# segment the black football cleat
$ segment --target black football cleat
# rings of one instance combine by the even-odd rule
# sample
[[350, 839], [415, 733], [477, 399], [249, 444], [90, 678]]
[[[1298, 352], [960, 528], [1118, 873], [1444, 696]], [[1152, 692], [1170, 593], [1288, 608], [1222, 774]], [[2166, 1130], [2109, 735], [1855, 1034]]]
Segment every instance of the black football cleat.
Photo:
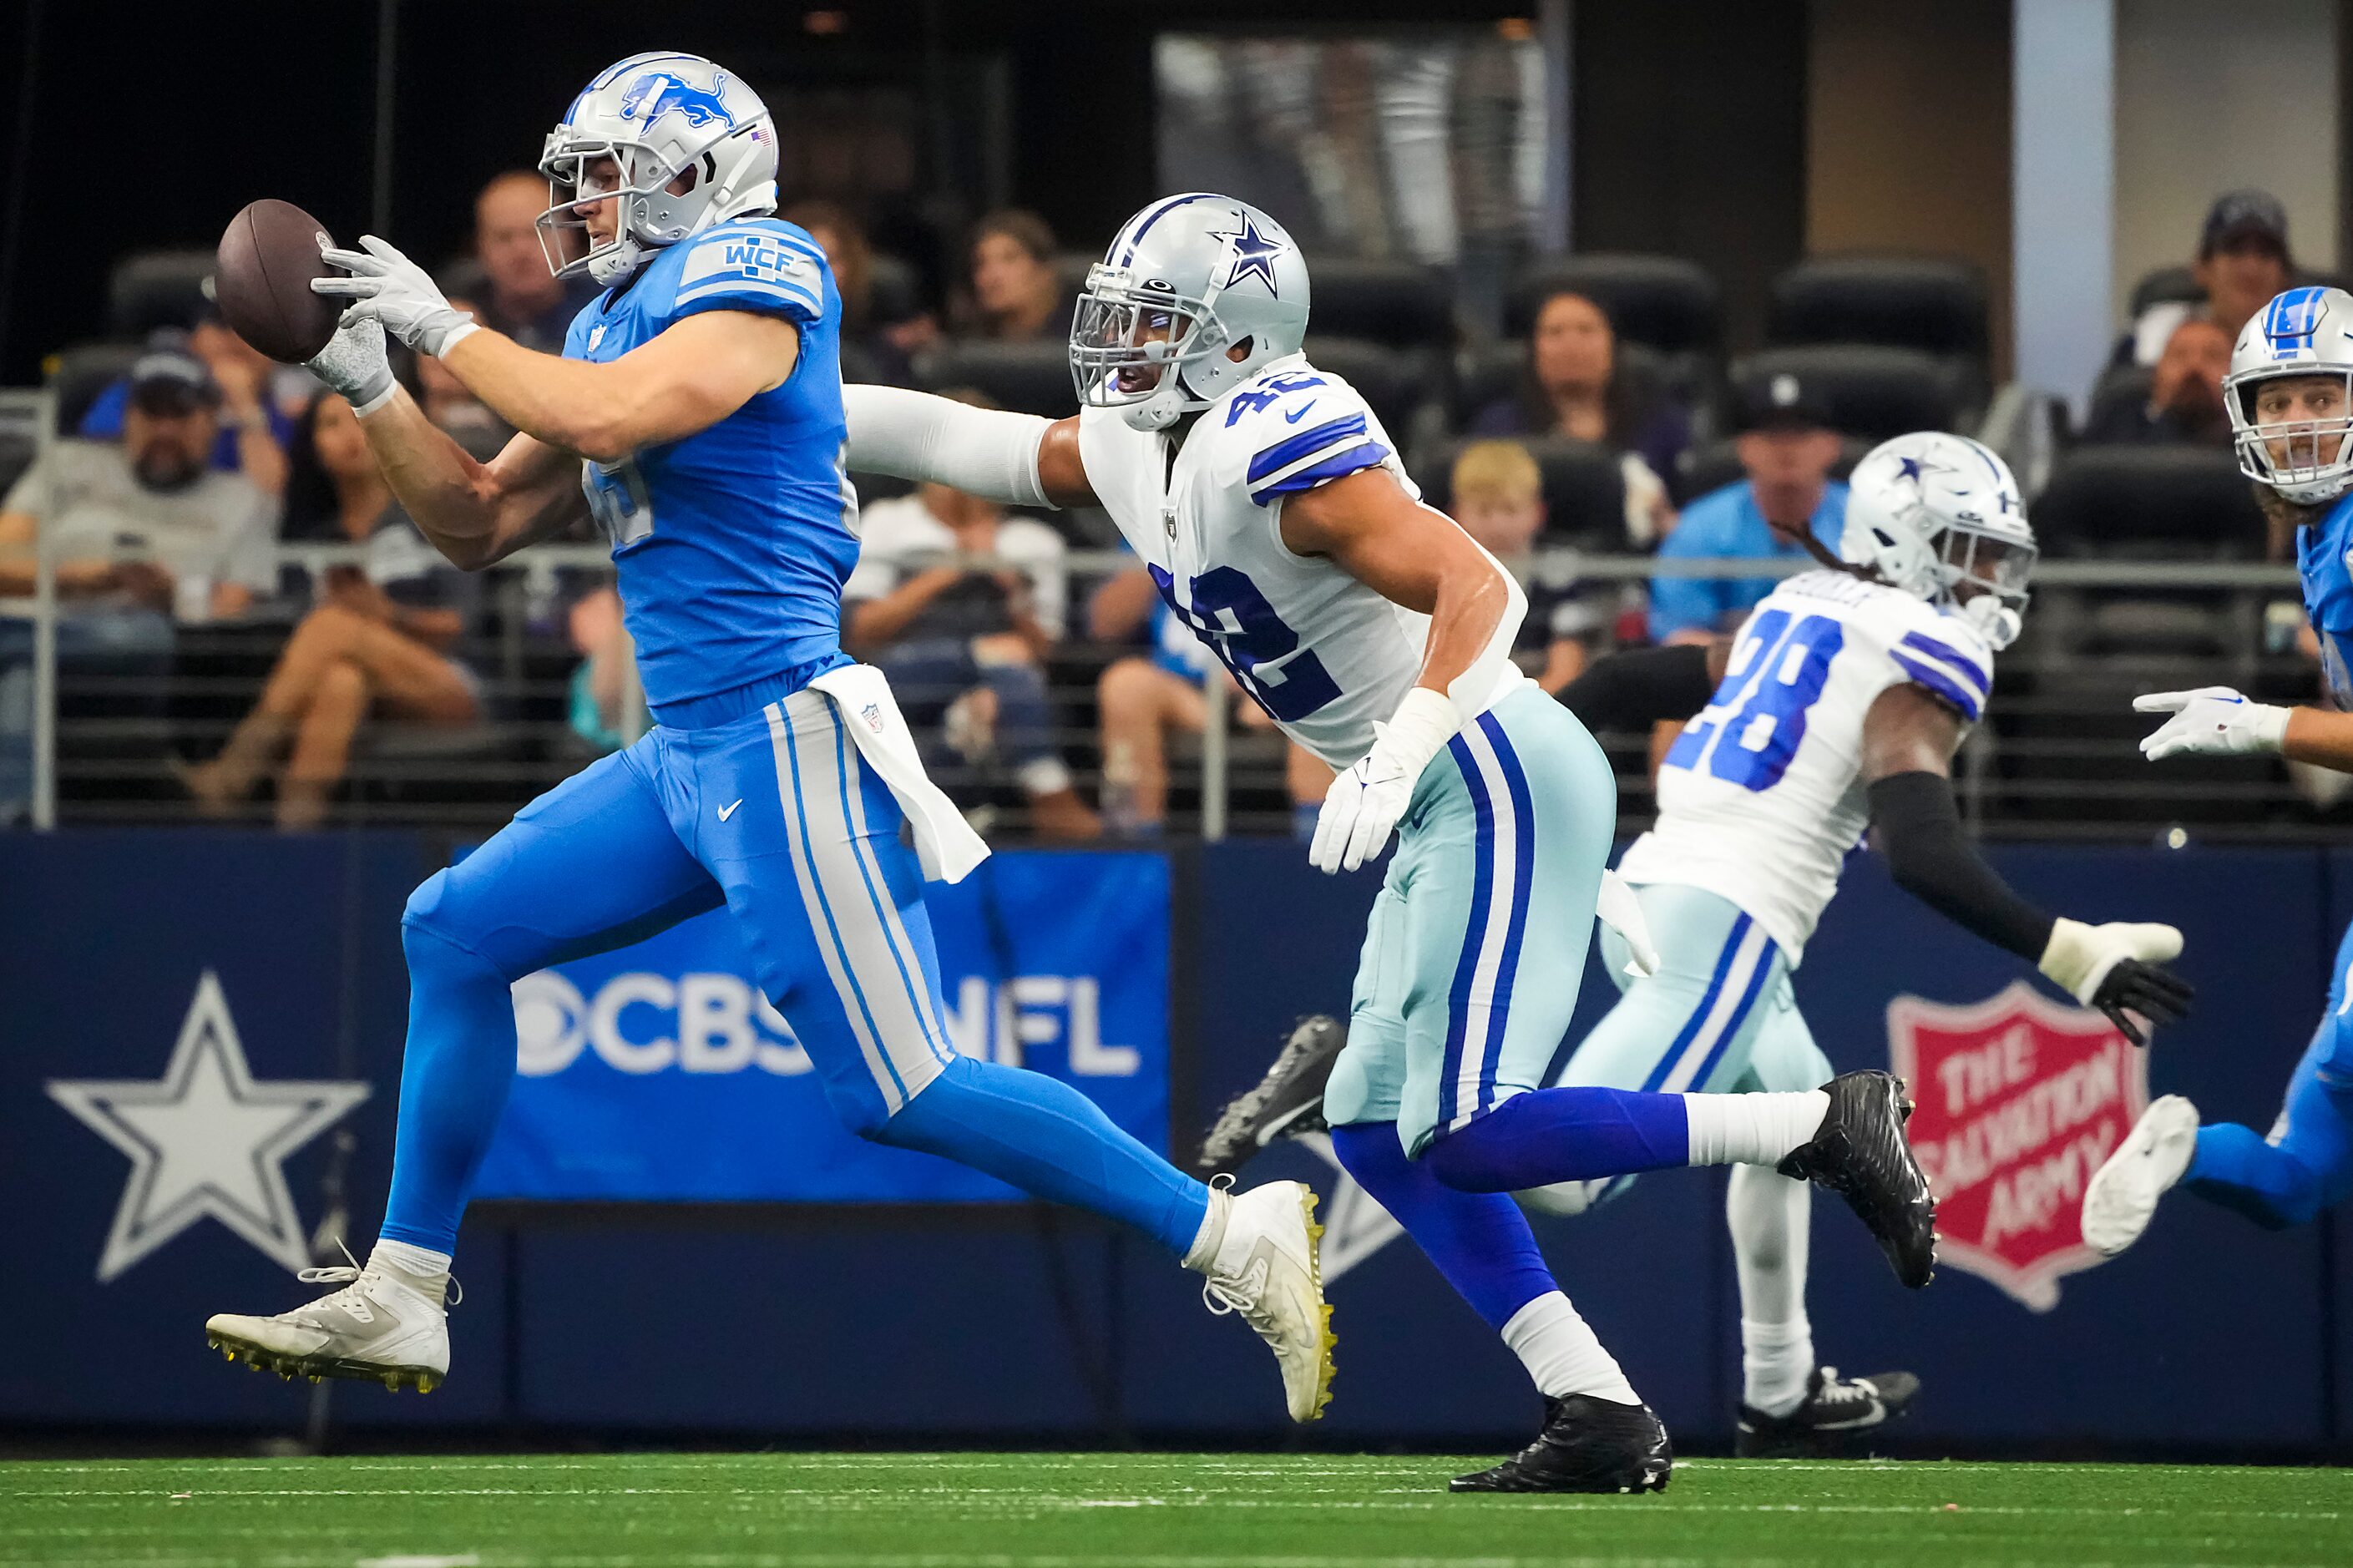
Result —
[[1841, 1195], [1876, 1237], [1900, 1281], [1912, 1289], [1926, 1287], [1934, 1274], [1936, 1204], [1903, 1129], [1912, 1109], [1902, 1080], [1884, 1071], [1865, 1070], [1842, 1074], [1822, 1086], [1831, 1105], [1815, 1137], [1785, 1158], [1777, 1168], [1784, 1176], [1810, 1180]]
[[1919, 1381], [1912, 1373], [1896, 1371], [1859, 1378], [1841, 1378], [1834, 1367], [1823, 1366], [1810, 1373], [1805, 1400], [1788, 1415], [1773, 1416], [1744, 1403], [1738, 1406], [1735, 1451], [1740, 1458], [1781, 1458], [1854, 1457], [1867, 1451], [1870, 1438], [1893, 1419], [1904, 1413], [1918, 1392]]
[[1204, 1175], [1238, 1170], [1255, 1152], [1278, 1139], [1329, 1130], [1323, 1112], [1324, 1092], [1335, 1062], [1346, 1042], [1346, 1026], [1330, 1016], [1315, 1015], [1297, 1021], [1275, 1061], [1259, 1083], [1229, 1102], [1219, 1114], [1194, 1162], [1196, 1170]]
[[1620, 1493], [1663, 1491], [1672, 1469], [1672, 1446], [1665, 1427], [1648, 1405], [1627, 1405], [1580, 1394], [1546, 1401], [1546, 1422], [1535, 1441], [1518, 1454], [1488, 1469], [1452, 1479], [1451, 1492], [1494, 1492]]

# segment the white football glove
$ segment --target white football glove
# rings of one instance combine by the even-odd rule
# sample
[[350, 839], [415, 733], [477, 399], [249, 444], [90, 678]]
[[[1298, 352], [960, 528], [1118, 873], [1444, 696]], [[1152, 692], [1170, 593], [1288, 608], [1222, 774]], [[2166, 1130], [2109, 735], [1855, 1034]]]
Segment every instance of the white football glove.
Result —
[[387, 358], [385, 330], [377, 320], [346, 314], [325, 347], [304, 365], [332, 390], [343, 396], [361, 416], [372, 413], [390, 398], [396, 386]]
[[2291, 710], [2252, 701], [2232, 688], [2219, 686], [2146, 695], [2135, 700], [2136, 711], [2172, 713], [2173, 717], [2138, 743], [2147, 759], [2153, 761], [2181, 753], [2222, 755], [2274, 752], [2280, 751]]
[[454, 309], [427, 272], [387, 242], [372, 235], [360, 238], [361, 251], [343, 250], [321, 244], [321, 255], [331, 265], [344, 268], [351, 277], [314, 279], [311, 288], [319, 294], [353, 300], [344, 320], [355, 317], [377, 319], [393, 336], [416, 352], [438, 357], [478, 329], [470, 313]]
[[2103, 1011], [2134, 1045], [2145, 1045], [2147, 1023], [2170, 1024], [2187, 1014], [2195, 994], [2189, 984], [2162, 966], [2179, 955], [2184, 944], [2179, 930], [2163, 923], [2112, 922], [2093, 926], [2062, 917], [2056, 921], [2038, 966], [2042, 973], [2074, 996], [2080, 1004]]
[[1421, 772], [1460, 728], [1461, 720], [1449, 698], [1425, 687], [1411, 689], [1388, 724], [1375, 724], [1375, 745], [1365, 757], [1335, 777], [1324, 799], [1309, 850], [1311, 865], [1328, 874], [1355, 869], [1378, 857], [1407, 808]]

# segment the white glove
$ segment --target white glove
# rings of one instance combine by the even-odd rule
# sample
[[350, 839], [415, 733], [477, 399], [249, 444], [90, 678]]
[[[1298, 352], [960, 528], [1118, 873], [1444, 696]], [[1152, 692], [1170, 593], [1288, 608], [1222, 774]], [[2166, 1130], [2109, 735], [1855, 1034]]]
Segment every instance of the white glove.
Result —
[[396, 389], [387, 357], [385, 331], [379, 321], [347, 313], [325, 347], [304, 364], [322, 383], [347, 400], [358, 415], [364, 416], [384, 405]]
[[1647, 926], [1647, 921], [1633, 889], [1613, 869], [1603, 869], [1596, 904], [1596, 914], [1600, 922], [1616, 931], [1630, 950], [1630, 961], [1625, 967], [1626, 973], [1636, 979], [1655, 976], [1662, 963]]
[[360, 251], [341, 250], [322, 243], [321, 255], [330, 264], [345, 269], [351, 277], [315, 279], [311, 285], [315, 293], [354, 300], [344, 318], [374, 318], [410, 349], [438, 358], [458, 342], [480, 329], [469, 313], [453, 308], [426, 271], [388, 243], [373, 235], [362, 237]]
[[2152, 761], [2180, 753], [2228, 755], [2279, 752], [2284, 737], [2290, 709], [2251, 701], [2233, 689], [2220, 686], [2145, 695], [2136, 699], [2134, 708], [2138, 712], [2166, 712], [2175, 715], [2139, 743], [2146, 757]]
[[2146, 1046], [2151, 1025], [2170, 1025], [2187, 1015], [2195, 998], [2190, 984], [2164, 964], [2179, 955], [2184, 942], [2180, 931], [2166, 924], [2114, 922], [2094, 927], [2063, 918], [2056, 920], [2038, 966], [2043, 974], [2071, 993], [2080, 1003], [2100, 1010], [2134, 1046]]
[[1380, 854], [1409, 803], [1420, 773], [1461, 726], [1452, 701], [1437, 691], [1419, 686], [1410, 690], [1388, 724], [1375, 724], [1375, 745], [1366, 756], [1335, 778], [1324, 801], [1309, 851], [1310, 864], [1328, 874], [1355, 869]]

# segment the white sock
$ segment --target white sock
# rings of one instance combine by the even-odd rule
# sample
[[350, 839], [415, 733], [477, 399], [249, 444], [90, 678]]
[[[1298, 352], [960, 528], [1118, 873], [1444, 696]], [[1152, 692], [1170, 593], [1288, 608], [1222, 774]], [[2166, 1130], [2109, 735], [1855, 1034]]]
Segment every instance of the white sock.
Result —
[[1731, 1173], [1725, 1214], [1734, 1244], [1742, 1305], [1744, 1402], [1772, 1415], [1786, 1415], [1802, 1403], [1815, 1358], [1804, 1299], [1810, 1241], [1810, 1193], [1808, 1185], [1757, 1165], [1740, 1165]]
[[1829, 1110], [1829, 1096], [1820, 1089], [1791, 1092], [1694, 1093], [1683, 1095], [1687, 1115], [1689, 1164], [1695, 1166], [1731, 1163], [1774, 1165], [1815, 1136]]
[[1184, 1268], [1206, 1274], [1209, 1272], [1224, 1239], [1232, 1203], [1231, 1194], [1224, 1188], [1214, 1186], [1208, 1189], [1208, 1201], [1199, 1229], [1182, 1260]]
[[1580, 1394], [1630, 1405], [1642, 1403], [1619, 1365], [1562, 1292], [1554, 1290], [1534, 1299], [1518, 1310], [1502, 1330], [1502, 1338], [1521, 1360], [1541, 1393], [1556, 1399]]
[[438, 1303], [442, 1291], [436, 1287], [445, 1287], [452, 1260], [451, 1255], [380, 1237], [370, 1254], [370, 1264], [386, 1264], [402, 1282]]

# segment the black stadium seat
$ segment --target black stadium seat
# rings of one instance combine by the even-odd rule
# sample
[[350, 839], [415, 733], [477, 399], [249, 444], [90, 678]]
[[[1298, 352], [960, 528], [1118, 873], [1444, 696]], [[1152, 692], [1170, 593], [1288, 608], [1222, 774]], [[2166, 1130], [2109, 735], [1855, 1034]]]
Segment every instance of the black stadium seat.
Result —
[[172, 327], [186, 330], [195, 326], [206, 305], [204, 286], [214, 268], [214, 251], [191, 249], [143, 252], [128, 257], [115, 266], [109, 284], [109, 320], [111, 335], [141, 340], [156, 328]]
[[1966, 361], [1910, 349], [1865, 344], [1816, 344], [1767, 349], [1734, 363], [1730, 377], [1736, 387], [1768, 383], [1778, 374], [1793, 374], [1825, 407], [1834, 427], [1843, 435], [1875, 443], [1899, 434], [1926, 429], [1953, 430], [1976, 415], [1977, 378]]
[[1455, 333], [1450, 291], [1442, 279], [1429, 268], [1408, 262], [1332, 258], [1314, 259], [1310, 265], [1311, 329], [1316, 333], [1364, 339], [1398, 349], [1424, 347], [1443, 351], [1451, 346]]
[[2130, 299], [2129, 319], [2137, 319], [2153, 305], [2164, 302], [2202, 302], [2205, 294], [2187, 266], [2171, 266], [2157, 268], [2144, 275], [2134, 287]]
[[2204, 447], [2137, 445], [2080, 447], [2063, 462], [2031, 508], [2031, 518], [2044, 551], [2051, 555], [2242, 561], [2262, 560], [2265, 546], [2265, 522], [2231, 453]]
[[1775, 279], [1770, 291], [1767, 341], [1776, 344], [1868, 343], [1984, 360], [1989, 342], [1987, 292], [1982, 270], [1958, 259], [1896, 256], [1854, 255], [1812, 258], [1796, 264]]
[[[1539, 467], [1546, 511], [1546, 532], [1548, 542], [1568, 541], [1599, 552], [1628, 550], [1624, 523], [1624, 489], [1618, 458], [1599, 445], [1557, 437], [1544, 437], [1523, 442]], [[1450, 506], [1451, 467], [1465, 442], [1451, 442], [1432, 447], [1417, 479], [1430, 503], [1444, 510]]]
[[1399, 350], [1372, 340], [1310, 331], [1303, 349], [1313, 364], [1344, 378], [1365, 398], [1396, 443], [1409, 447], [1416, 436], [1418, 412], [1428, 404], [1443, 405], [1447, 385], [1444, 356], [1432, 350]]
[[1669, 354], [1715, 351], [1721, 346], [1723, 329], [1720, 292], [1713, 278], [1696, 264], [1680, 258], [1624, 253], [1597, 253], [1556, 258], [1529, 269], [1515, 282], [1506, 307], [1505, 334], [1516, 338], [1525, 338], [1546, 297], [1567, 289], [1591, 298], [1609, 316], [1618, 337]]
[[2088, 403], [2083, 428], [2086, 431], [2096, 428], [2117, 408], [2144, 408], [2150, 399], [2154, 369], [2142, 364], [2113, 364], [2104, 370], [2094, 384]]
[[47, 379], [56, 397], [57, 421], [56, 435], [71, 437], [93, 402], [109, 384], [126, 375], [142, 351], [136, 344], [96, 343], [69, 347], [52, 358]]
[[913, 366], [917, 384], [925, 390], [944, 391], [964, 388], [977, 390], [1007, 409], [1057, 418], [1076, 413], [1078, 405], [1065, 342], [1060, 335], [1026, 342], [950, 342], [920, 356]]

